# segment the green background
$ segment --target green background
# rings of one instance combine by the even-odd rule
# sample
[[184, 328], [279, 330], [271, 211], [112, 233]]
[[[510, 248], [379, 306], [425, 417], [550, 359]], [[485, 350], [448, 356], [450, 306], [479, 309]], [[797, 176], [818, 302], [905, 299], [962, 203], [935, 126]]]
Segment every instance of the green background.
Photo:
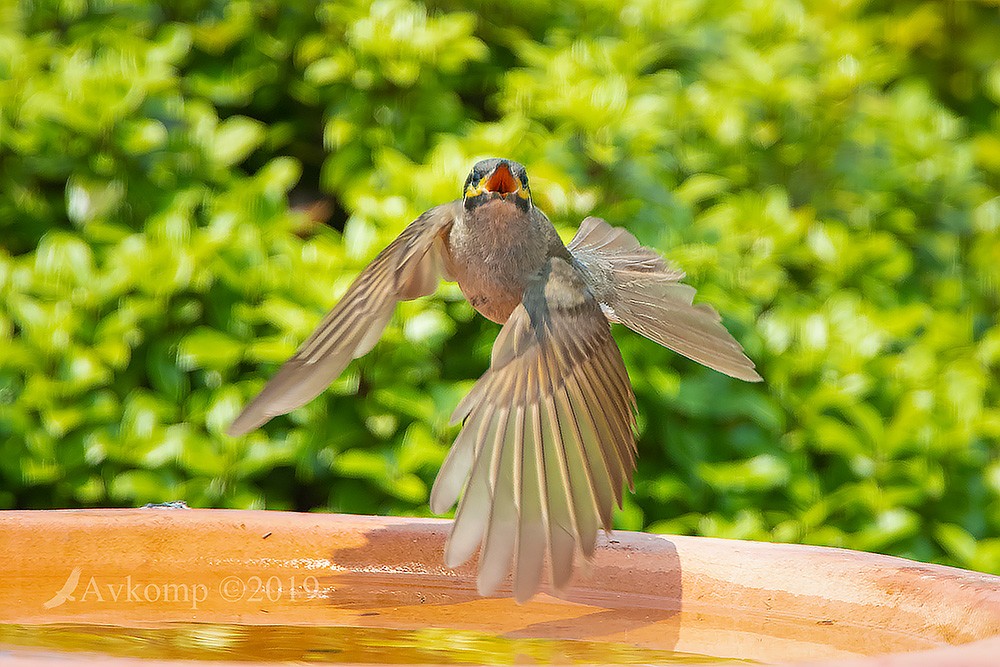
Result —
[[1000, 424], [998, 290], [1000, 279], [1000, 10], [996, 1], [671, 0], [463, 3], [178, 0], [170, 3], [69, 0], [1, 5], [0, 26], [0, 508], [123, 506], [178, 499], [198, 506], [426, 515], [428, 489], [456, 431], [446, 425], [453, 406], [486, 367], [497, 327], [474, 313], [451, 283], [433, 297], [402, 305], [380, 344], [314, 402], [241, 439], [222, 434], [241, 406], [307, 335], [367, 261], [422, 210], [457, 197], [473, 161], [494, 154], [526, 164], [536, 202], [567, 236], [590, 213], [622, 226], [678, 263], [757, 363], [766, 382], [752, 386], [709, 371], [623, 329], [615, 329], [639, 400], [640, 459], [635, 492], [615, 521], [620, 528], [844, 546], [1000, 572]]

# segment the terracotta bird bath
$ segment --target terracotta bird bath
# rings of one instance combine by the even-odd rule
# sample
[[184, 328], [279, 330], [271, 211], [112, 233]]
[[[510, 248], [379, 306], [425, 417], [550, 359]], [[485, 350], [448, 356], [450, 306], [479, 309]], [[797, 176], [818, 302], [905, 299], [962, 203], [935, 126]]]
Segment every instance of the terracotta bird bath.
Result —
[[1000, 578], [890, 557], [827, 548], [619, 532], [599, 546], [593, 567], [579, 569], [566, 595], [541, 594], [522, 606], [505, 597], [483, 599], [476, 594], [474, 564], [452, 571], [441, 564], [448, 521], [254, 511], [140, 509], [0, 512], [0, 662], [13, 665], [65, 664], [242, 664], [286, 661], [373, 664], [651, 663], [688, 664], [742, 662], [903, 666], [956, 664], [993, 666], [1000, 661]]

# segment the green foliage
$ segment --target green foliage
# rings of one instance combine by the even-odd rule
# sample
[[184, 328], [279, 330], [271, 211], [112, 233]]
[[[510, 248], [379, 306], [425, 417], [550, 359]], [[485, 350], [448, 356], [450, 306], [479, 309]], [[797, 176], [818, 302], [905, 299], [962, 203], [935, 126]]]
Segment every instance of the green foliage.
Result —
[[677, 262], [754, 358], [767, 382], [751, 386], [706, 370], [626, 331], [615, 330], [639, 397], [641, 458], [635, 493], [617, 519], [623, 528], [835, 545], [881, 551], [1000, 572], [1000, 428], [998, 289], [1000, 274], [1000, 21], [991, 0], [952, 3], [774, 0], [601, 3], [417, 3], [407, 0], [337, 2], [68, 0], [50, 3], [9, 3], [0, 10], [0, 507], [120, 506], [182, 498], [192, 505], [425, 514], [428, 489], [456, 431], [446, 425], [451, 408], [486, 366], [496, 327], [475, 315], [452, 284], [432, 298], [403, 304], [381, 343], [313, 403], [241, 439], [226, 438], [223, 428], [312, 328], [368, 260], [423, 209], [455, 197], [471, 163], [490, 154], [514, 157], [527, 165], [537, 202], [567, 235], [589, 213], [626, 227]]

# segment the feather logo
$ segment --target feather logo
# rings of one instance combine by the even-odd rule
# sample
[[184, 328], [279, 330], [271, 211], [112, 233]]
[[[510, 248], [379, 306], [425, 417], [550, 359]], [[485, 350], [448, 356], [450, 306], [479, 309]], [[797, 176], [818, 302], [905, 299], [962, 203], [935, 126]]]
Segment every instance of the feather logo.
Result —
[[77, 599], [72, 595], [78, 585], [81, 574], [81, 567], [74, 567], [60, 590], [56, 592], [54, 596], [43, 604], [44, 609], [50, 609], [61, 605], [68, 601], [74, 601]]

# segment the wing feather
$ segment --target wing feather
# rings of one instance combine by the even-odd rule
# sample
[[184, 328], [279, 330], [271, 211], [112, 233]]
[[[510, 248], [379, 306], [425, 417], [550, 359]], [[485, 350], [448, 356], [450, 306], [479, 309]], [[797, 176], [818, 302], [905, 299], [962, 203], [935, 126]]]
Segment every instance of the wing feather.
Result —
[[376, 343], [389, 320], [398, 301], [419, 297], [433, 291], [441, 262], [441, 245], [437, 240], [462, 211], [461, 202], [453, 202], [429, 210], [412, 223], [364, 269], [339, 302], [324, 318], [312, 335], [278, 371], [259, 394], [241, 413], [226, 432], [232, 436], [241, 435], [260, 426], [275, 416], [294, 410], [314, 398], [341, 374], [351, 360], [367, 353]]
[[645, 337], [706, 366], [731, 376], [748, 381], [758, 381], [762, 379], [738, 343], [723, 326], [719, 314], [706, 304], [692, 305], [695, 289], [679, 282], [684, 276], [683, 271], [670, 265], [652, 249], [641, 246], [633, 236], [623, 229], [615, 228], [598, 218], [588, 217], [583, 222], [568, 248], [610, 320], [621, 323]]

